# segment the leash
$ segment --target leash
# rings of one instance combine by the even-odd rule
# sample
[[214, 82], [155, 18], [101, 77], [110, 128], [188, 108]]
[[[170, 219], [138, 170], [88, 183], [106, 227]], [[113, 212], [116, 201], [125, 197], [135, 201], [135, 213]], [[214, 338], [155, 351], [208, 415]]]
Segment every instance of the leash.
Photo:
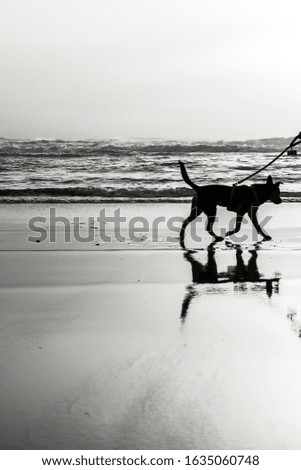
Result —
[[236, 186], [250, 179], [258, 174], [267, 168], [271, 165], [277, 160], [286, 152], [290, 149], [294, 148], [295, 147], [301, 143], [301, 131], [284, 150], [271, 161], [267, 164], [258, 170], [234, 184], [233, 186]]
[[[301, 143], [301, 131], [283, 151], [278, 155], [271, 161], [263, 167], [256, 171], [250, 175], [237, 182], [232, 185], [232, 189], [230, 195], [227, 207], [230, 211], [233, 203], [235, 190], [238, 185], [250, 179], [258, 174], [267, 168], [271, 165], [277, 160], [286, 152], [290, 149], [292, 149]], [[251, 189], [256, 203], [258, 203], [258, 196], [256, 192], [252, 187], [251, 185]]]

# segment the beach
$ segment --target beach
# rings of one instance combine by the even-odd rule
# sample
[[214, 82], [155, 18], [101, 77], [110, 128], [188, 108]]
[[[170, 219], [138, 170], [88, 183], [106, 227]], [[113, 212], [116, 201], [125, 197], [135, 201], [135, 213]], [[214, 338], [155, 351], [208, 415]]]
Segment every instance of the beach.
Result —
[[[255, 238], [250, 224], [245, 223], [239, 239], [212, 245], [212, 239], [204, 231], [204, 222], [196, 223], [196, 233], [202, 239], [195, 239], [193, 232], [187, 234], [187, 250], [180, 249], [176, 227], [189, 210], [189, 204], [137, 204], [54, 204], [55, 214], [50, 217], [49, 204], [2, 204], [0, 240], [1, 259], [0, 276], [1, 304], [0, 327], [1, 399], [0, 420], [0, 448], [6, 449], [301, 449], [300, 371], [301, 351], [301, 281], [300, 277], [301, 241], [300, 203], [285, 203], [278, 207], [267, 204], [260, 209], [260, 218], [270, 217], [265, 228], [274, 240], [260, 244]], [[117, 224], [97, 218], [103, 209], [102, 216], [113, 217], [117, 209], [126, 220]], [[221, 209], [216, 231], [226, 226], [232, 214]], [[27, 226], [34, 216], [39, 228], [35, 233]], [[141, 217], [135, 226], [128, 223], [134, 217]], [[82, 238], [90, 236], [87, 241], [78, 240], [76, 225]], [[158, 225], [153, 222], [159, 217], [166, 218]], [[167, 221], [175, 217], [172, 227]], [[53, 216], [67, 219], [59, 222]]]
[[49, 466], [140, 465], [162, 466], [256, 466], [262, 470], [300, 467], [301, 439], [301, 175], [300, 76], [297, 48], [300, 43], [300, 1], [258, 2], [140, 1], [16, 0], [1, 2], [0, 195], [0, 467], [6, 470]]

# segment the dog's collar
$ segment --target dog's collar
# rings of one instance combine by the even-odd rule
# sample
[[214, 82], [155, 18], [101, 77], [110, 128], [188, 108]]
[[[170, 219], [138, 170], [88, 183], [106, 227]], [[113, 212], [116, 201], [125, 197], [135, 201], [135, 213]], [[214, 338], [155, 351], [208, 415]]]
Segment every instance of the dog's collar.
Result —
[[253, 185], [251, 186], [250, 187], [250, 188], [254, 197], [255, 201], [257, 205], [260, 205], [260, 202], [258, 194], [255, 189]]

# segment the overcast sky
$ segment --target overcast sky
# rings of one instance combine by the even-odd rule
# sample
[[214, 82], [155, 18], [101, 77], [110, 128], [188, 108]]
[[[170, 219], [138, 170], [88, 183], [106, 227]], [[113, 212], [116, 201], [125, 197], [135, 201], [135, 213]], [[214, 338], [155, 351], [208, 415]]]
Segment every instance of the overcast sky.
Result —
[[239, 139], [278, 136], [291, 136], [301, 130], [301, 2], [295, 0], [17, 0], [2, 0], [0, 4], [0, 45], [1, 63], [0, 86], [0, 135], [6, 137], [110, 138], [149, 137], [184, 139]]

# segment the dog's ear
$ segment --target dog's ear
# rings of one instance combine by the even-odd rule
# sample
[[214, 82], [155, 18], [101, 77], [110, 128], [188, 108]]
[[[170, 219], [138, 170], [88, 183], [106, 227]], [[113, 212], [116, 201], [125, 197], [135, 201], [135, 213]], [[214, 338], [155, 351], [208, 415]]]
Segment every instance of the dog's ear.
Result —
[[271, 175], [269, 175], [267, 179], [266, 184], [270, 186], [273, 185], [273, 180]]

